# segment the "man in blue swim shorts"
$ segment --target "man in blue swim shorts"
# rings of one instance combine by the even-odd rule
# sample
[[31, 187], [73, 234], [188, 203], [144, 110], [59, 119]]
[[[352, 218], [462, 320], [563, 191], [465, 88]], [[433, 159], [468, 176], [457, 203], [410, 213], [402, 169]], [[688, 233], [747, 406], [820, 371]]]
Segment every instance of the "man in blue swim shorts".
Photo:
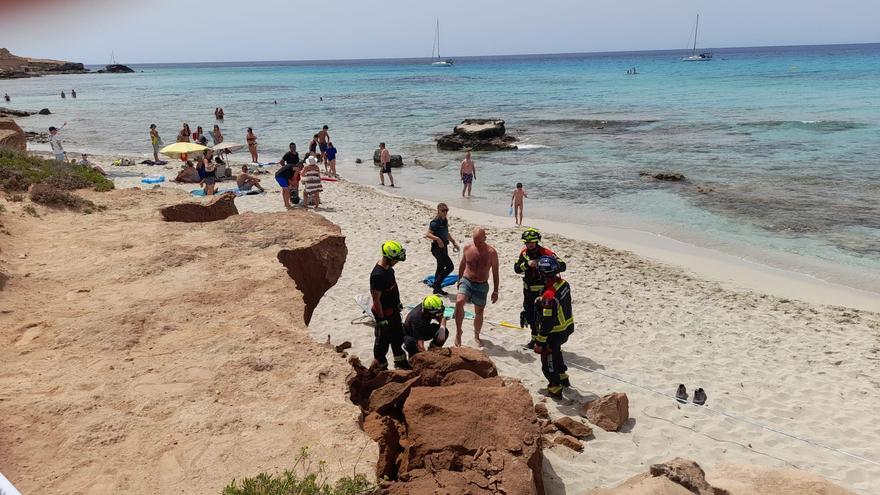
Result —
[[293, 194], [293, 203], [299, 203], [298, 191], [299, 179], [299, 156], [297, 152], [295, 143], [290, 143], [288, 152], [283, 157], [281, 161], [281, 168], [275, 174], [276, 181], [281, 187], [285, 208], [290, 209], [293, 207], [291, 203]]
[[499, 282], [498, 256], [495, 249], [487, 243], [485, 230], [481, 228], [475, 228], [472, 236], [473, 242], [464, 246], [458, 272], [459, 278], [458, 287], [459, 291], [456, 298], [456, 307], [454, 315], [456, 323], [456, 331], [455, 346], [461, 346], [461, 339], [463, 331], [464, 307], [466, 303], [471, 302], [474, 306], [474, 340], [477, 346], [481, 346], [480, 333], [482, 327], [484, 309], [489, 297], [489, 275], [491, 270], [493, 282], [493, 289], [491, 295], [491, 303], [496, 303], [498, 299]]

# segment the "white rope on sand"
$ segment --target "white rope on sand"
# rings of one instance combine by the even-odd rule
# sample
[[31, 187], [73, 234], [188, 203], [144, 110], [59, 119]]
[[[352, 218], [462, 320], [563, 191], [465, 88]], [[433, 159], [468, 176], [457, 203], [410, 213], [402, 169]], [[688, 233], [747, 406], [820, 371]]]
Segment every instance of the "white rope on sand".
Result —
[[[574, 363], [567, 363], [567, 365], [590, 373], [595, 373], [605, 377], [649, 392], [675, 401], [681, 404], [688, 405], [698, 409], [705, 410], [721, 415], [735, 421], [741, 422], [789, 438], [802, 442], [806, 444], [850, 457], [873, 465], [880, 466], [880, 462], [840, 449], [836, 448], [812, 439], [801, 437], [772, 426], [765, 425], [749, 418], [737, 415], [705, 405], [698, 405], [687, 402], [682, 403], [674, 396], [637, 383], [633, 381], [606, 373], [599, 370]], [[501, 341], [507, 344], [513, 344], [502, 337]], [[501, 326], [493, 322], [484, 321], [493, 326]]]

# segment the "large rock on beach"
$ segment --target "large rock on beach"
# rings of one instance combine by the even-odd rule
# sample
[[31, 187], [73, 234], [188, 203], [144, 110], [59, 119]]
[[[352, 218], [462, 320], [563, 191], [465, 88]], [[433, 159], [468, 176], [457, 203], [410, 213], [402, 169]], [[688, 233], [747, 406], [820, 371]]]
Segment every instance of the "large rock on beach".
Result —
[[695, 461], [677, 458], [670, 461], [652, 465], [647, 473], [637, 475], [610, 489], [597, 489], [590, 491], [586, 495], [855, 495], [851, 492], [843, 489], [820, 477], [800, 470], [773, 468], [759, 466], [723, 464], [706, 473]]
[[554, 421], [553, 424], [560, 430], [566, 434], [576, 438], [582, 439], [587, 438], [593, 435], [592, 429], [588, 426], [570, 417], [564, 416]]
[[0, 118], [0, 148], [4, 148], [22, 151], [26, 151], [27, 143], [27, 137], [19, 126], [11, 119]]
[[607, 431], [619, 431], [625, 425], [629, 418], [628, 411], [628, 397], [623, 393], [612, 393], [587, 403], [583, 406], [582, 415], [588, 419], [591, 423]]
[[0, 118], [5, 117], [27, 117], [33, 115], [33, 113], [26, 111], [18, 110], [2, 107], [0, 107]]
[[530, 495], [543, 494], [543, 438], [530, 394], [518, 381], [508, 381], [498, 377], [495, 366], [483, 351], [462, 347], [433, 349], [415, 355], [411, 360], [413, 371], [387, 371], [364, 367], [356, 357], [349, 360], [354, 370], [347, 380], [351, 402], [361, 406], [364, 430], [379, 444], [380, 452], [376, 476], [390, 480], [381, 484], [380, 494], [447, 493], [491, 494], [498, 493]]
[[161, 209], [160, 212], [164, 220], [170, 222], [184, 222], [195, 223], [219, 221], [239, 213], [234, 203], [235, 197], [234, 193], [228, 192], [218, 196], [206, 205], [199, 203], [188, 202], [170, 206]]
[[[389, 164], [392, 168], [399, 168], [404, 165], [402, 156], [391, 154]], [[374, 164], [380, 164], [380, 156], [381, 150], [378, 149], [374, 150], [373, 159]]]
[[436, 140], [438, 149], [454, 151], [466, 149], [477, 151], [517, 150], [515, 143], [517, 139], [506, 134], [505, 122], [500, 119], [466, 119], [453, 129], [453, 133], [441, 137]]

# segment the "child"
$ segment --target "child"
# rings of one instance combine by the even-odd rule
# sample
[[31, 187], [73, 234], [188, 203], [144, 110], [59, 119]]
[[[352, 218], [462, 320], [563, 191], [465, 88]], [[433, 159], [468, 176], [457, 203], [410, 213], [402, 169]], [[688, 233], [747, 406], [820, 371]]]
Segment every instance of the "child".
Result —
[[516, 222], [516, 225], [522, 225], [523, 214], [524, 198], [528, 197], [522, 183], [517, 183], [516, 188], [513, 192], [511, 199], [511, 207], [514, 208], [514, 214]]
[[325, 171], [332, 177], [337, 177], [336, 166], [336, 160], [337, 150], [334, 146], [332, 142], [329, 142], [325, 154], [326, 158], [325, 163]]

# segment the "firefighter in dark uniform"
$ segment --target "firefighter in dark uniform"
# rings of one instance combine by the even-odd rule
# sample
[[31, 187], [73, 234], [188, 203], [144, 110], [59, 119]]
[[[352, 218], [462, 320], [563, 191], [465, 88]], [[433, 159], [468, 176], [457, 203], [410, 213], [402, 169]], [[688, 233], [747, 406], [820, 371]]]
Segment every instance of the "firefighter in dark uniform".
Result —
[[534, 350], [541, 355], [542, 372], [548, 381], [547, 392], [551, 397], [561, 398], [563, 388], [570, 386], [567, 370], [560, 347], [566, 343], [574, 328], [570, 285], [559, 276], [560, 265], [556, 258], [549, 256], [542, 256], [537, 262], [537, 269], [544, 277], [545, 283], [544, 290], [536, 304], [540, 316], [538, 333], [535, 338]]
[[436, 295], [429, 295], [423, 299], [422, 303], [411, 310], [403, 323], [404, 333], [404, 348], [409, 355], [410, 359], [416, 354], [432, 348], [438, 348], [443, 346], [448, 336], [448, 332], [446, 327], [445, 306], [440, 296]]
[[370, 277], [370, 289], [372, 300], [372, 313], [376, 321], [373, 366], [383, 369], [388, 369], [387, 353], [390, 346], [392, 351], [395, 367], [399, 369], [406, 369], [410, 368], [403, 346], [404, 340], [403, 325], [400, 314], [402, 307], [393, 267], [399, 262], [406, 260], [406, 253], [402, 245], [395, 241], [385, 241], [380, 249], [382, 257], [372, 270]]
[[567, 269], [565, 262], [557, 257], [553, 251], [539, 244], [542, 238], [540, 231], [533, 228], [527, 228], [522, 235], [522, 239], [525, 245], [514, 265], [515, 273], [523, 275], [523, 310], [520, 316], [520, 327], [528, 326], [532, 332], [529, 342], [522, 347], [526, 349], [532, 349], [538, 332], [539, 324], [536, 317], [535, 300], [540, 296], [544, 289], [544, 277], [538, 272], [537, 267], [538, 260], [543, 256], [555, 257], [559, 265], [559, 272], [563, 272]]

